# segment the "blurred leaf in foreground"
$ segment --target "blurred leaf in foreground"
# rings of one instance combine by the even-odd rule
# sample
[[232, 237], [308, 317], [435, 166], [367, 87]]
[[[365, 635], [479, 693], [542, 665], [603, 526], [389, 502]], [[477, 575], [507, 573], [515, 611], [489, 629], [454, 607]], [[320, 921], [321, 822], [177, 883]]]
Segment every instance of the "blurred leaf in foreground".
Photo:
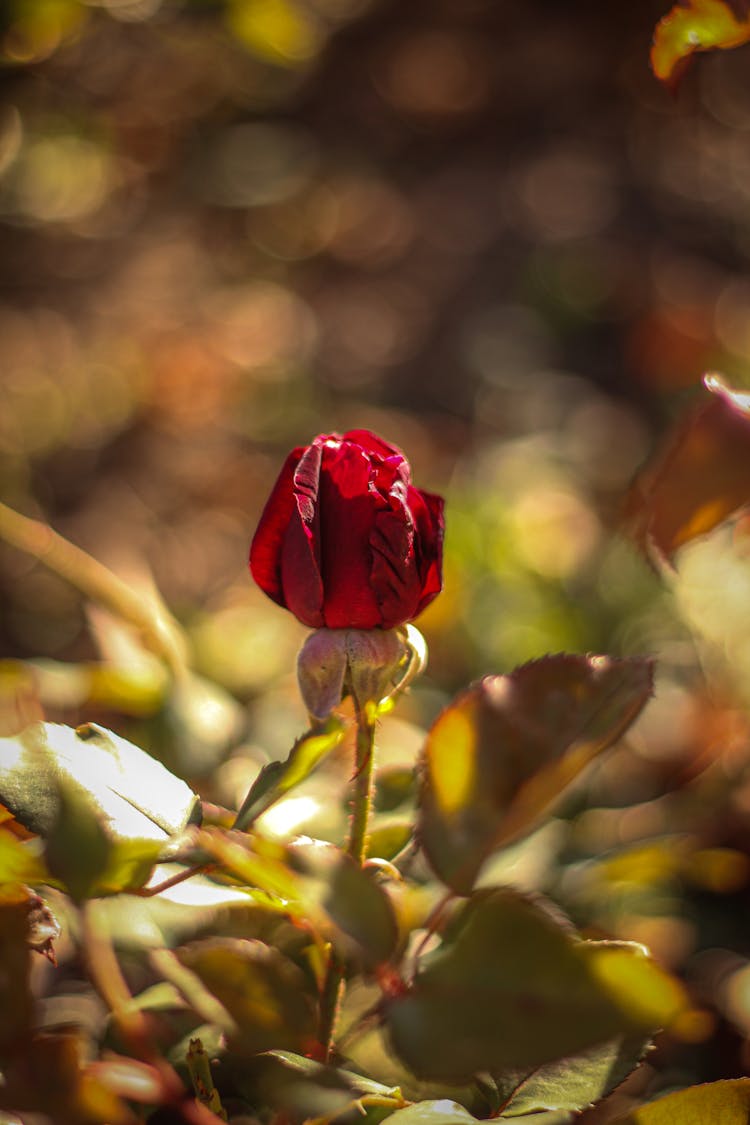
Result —
[[59, 1125], [136, 1125], [140, 1119], [92, 1071], [82, 1068], [83, 1044], [77, 1035], [69, 1033], [57, 1034], [39, 1034], [29, 1043], [25, 1052], [16, 1056], [6, 1070], [0, 1092], [0, 1108], [22, 1113], [39, 1114]]
[[735, 1079], [690, 1087], [668, 1095], [614, 1120], [610, 1125], [714, 1125], [746, 1125], [750, 1117], [750, 1079]]
[[655, 29], [651, 52], [651, 65], [655, 76], [671, 88], [675, 87], [694, 53], [717, 48], [733, 48], [750, 41], [750, 17], [745, 0], [732, 4], [723, 0], [681, 0], [660, 20]]
[[499, 1075], [506, 1069], [534, 1068], [573, 1055], [621, 1035], [651, 1035], [660, 1027], [671, 1025], [687, 1008], [687, 999], [680, 985], [645, 955], [642, 947], [613, 943], [580, 941], [547, 905], [505, 888], [476, 894], [455, 918], [440, 949], [427, 957], [405, 994], [386, 999], [384, 1012], [392, 1044], [399, 1057], [418, 1077], [459, 1083], [484, 1070]]
[[495, 848], [530, 830], [559, 794], [601, 752], [626, 730], [652, 694], [652, 665], [648, 660], [557, 654], [530, 663], [505, 676], [489, 676], [467, 690], [442, 712], [428, 734], [422, 762], [423, 779], [420, 797], [419, 836], [433, 869], [454, 891], [469, 894], [483, 862]]
[[670, 562], [679, 547], [709, 532], [750, 502], [750, 395], [731, 390], [716, 375], [704, 378], [705, 386], [712, 396], [681, 419], [666, 437], [660, 449], [637, 477], [626, 500], [625, 526], [645, 553]]
[[23, 1047], [30, 1030], [33, 1011], [33, 1004], [30, 989], [30, 955], [28, 946], [30, 906], [27, 900], [20, 895], [14, 895], [0, 902], [0, 964], [2, 968], [0, 975], [0, 1057], [4, 1057], [12, 1051]]
[[[301, 970], [279, 952], [258, 941], [216, 938], [191, 943], [177, 950], [176, 956], [182, 966], [198, 979], [204, 990], [217, 1000], [226, 1014], [221, 1021], [234, 1050], [246, 1055], [274, 1048], [305, 1051], [313, 1045], [315, 1030], [313, 1009]], [[213, 1021], [216, 1011], [202, 1009], [199, 991], [195, 991], [188, 999], [200, 1014]], [[177, 975], [172, 982], [184, 992], [186, 978]]]

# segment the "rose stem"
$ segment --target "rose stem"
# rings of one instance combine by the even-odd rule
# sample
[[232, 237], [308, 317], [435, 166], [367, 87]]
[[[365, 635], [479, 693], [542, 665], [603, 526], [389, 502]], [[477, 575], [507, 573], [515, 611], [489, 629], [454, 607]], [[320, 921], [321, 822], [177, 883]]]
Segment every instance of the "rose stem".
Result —
[[[357, 702], [356, 716], [357, 724], [355, 771], [351, 806], [352, 810], [347, 851], [356, 864], [361, 867], [366, 857], [366, 849], [372, 802], [374, 775], [375, 706], [368, 701], [361, 705]], [[325, 1062], [329, 1062], [332, 1053], [335, 1031], [344, 985], [344, 966], [332, 949], [329, 958], [321, 993], [320, 1006], [320, 1041], [323, 1048]]]
[[352, 804], [352, 813], [347, 851], [358, 866], [362, 866], [365, 859], [371, 809], [374, 775], [374, 747], [375, 729], [374, 708], [371, 702], [357, 708], [356, 768]]

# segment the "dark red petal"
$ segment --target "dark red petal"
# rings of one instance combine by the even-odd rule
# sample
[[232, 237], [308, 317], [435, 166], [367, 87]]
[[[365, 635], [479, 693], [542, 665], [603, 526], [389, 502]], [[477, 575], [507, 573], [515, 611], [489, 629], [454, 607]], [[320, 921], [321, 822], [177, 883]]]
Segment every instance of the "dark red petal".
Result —
[[444, 529], [444, 500], [441, 496], [413, 488], [409, 488], [409, 504], [416, 523], [415, 548], [422, 587], [422, 593], [413, 616], [417, 616], [437, 595], [442, 589], [442, 564]]
[[367, 430], [361, 429], [357, 430], [350, 430], [343, 434], [343, 440], [358, 446], [371, 456], [380, 459], [386, 460], [393, 457], [397, 457], [408, 465], [406, 458], [401, 449]]
[[324, 596], [321, 562], [319, 494], [322, 454], [322, 442], [329, 439], [323, 436], [318, 438], [303, 452], [293, 476], [293, 506], [281, 551], [281, 581], [286, 605], [301, 622], [312, 627], [319, 627], [324, 624], [323, 609]]
[[399, 483], [388, 498], [388, 507], [378, 512], [370, 539], [372, 558], [371, 584], [380, 608], [385, 628], [391, 628], [408, 620], [414, 615], [421, 596], [422, 588], [415, 550], [415, 523], [406, 503], [407, 489]]
[[383, 502], [378, 493], [370, 488], [371, 464], [366, 452], [356, 444], [345, 440], [337, 444], [328, 441], [324, 446], [320, 478], [319, 510], [320, 514], [320, 554], [324, 593], [323, 611], [326, 625], [331, 628], [372, 628], [382, 624], [380, 611], [370, 584], [370, 554], [369, 539], [377, 509]]
[[282, 588], [281, 563], [282, 546], [295, 506], [293, 487], [294, 473], [304, 451], [304, 447], [297, 447], [287, 457], [263, 511], [251, 545], [249, 563], [254, 580], [262, 590], [278, 604], [286, 606]]

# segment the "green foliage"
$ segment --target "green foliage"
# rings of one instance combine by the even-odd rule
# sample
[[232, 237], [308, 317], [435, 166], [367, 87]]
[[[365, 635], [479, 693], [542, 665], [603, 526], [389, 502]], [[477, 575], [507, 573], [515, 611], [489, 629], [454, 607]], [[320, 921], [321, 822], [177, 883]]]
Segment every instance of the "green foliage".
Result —
[[[427, 957], [407, 992], [386, 1002], [386, 1019], [394, 1048], [409, 1068], [422, 1077], [454, 1083], [464, 1082], [483, 1070], [500, 1075], [505, 1070], [534, 1069], [546, 1063], [573, 1055], [623, 1034], [647, 1034], [674, 1021], [687, 1002], [679, 987], [637, 948], [579, 941], [547, 906], [507, 890], [477, 893], [451, 922], [441, 950]], [[631, 1060], [634, 1066], [643, 1053], [642, 1041]]]
[[[174, 1051], [191, 1035], [209, 1043], [221, 1033], [228, 1075], [244, 1059], [258, 1080], [253, 1092], [237, 1079], [251, 1107], [260, 1094], [298, 1119], [344, 1113], [357, 1104], [373, 1123], [395, 1113], [436, 1122], [468, 1119], [481, 1105], [515, 1119], [526, 1115], [563, 1122], [567, 1113], [598, 1099], [636, 1066], [657, 1027], [673, 1023], [688, 1005], [679, 985], [633, 945], [582, 941], [552, 904], [505, 888], [470, 892], [484, 858], [534, 826], [554, 796], [631, 723], [651, 692], [650, 663], [562, 655], [481, 682], [444, 711], [428, 735], [422, 768], [419, 832], [440, 882], [406, 879], [389, 861], [411, 839], [411, 823], [389, 819], [393, 808], [405, 809], [413, 788], [404, 769], [391, 772], [362, 867], [341, 847], [319, 840], [274, 841], [263, 832], [264, 816], [308, 783], [344, 740], [346, 725], [338, 718], [298, 740], [287, 758], [262, 770], [235, 818], [183, 832], [196, 815], [196, 798], [190, 789], [137, 748], [103, 729], [37, 725], [3, 743], [0, 795], [26, 830], [36, 830], [43, 840], [23, 842], [0, 830], [4, 879], [17, 901], [8, 914], [10, 956], [20, 960], [9, 1000], [16, 1014], [7, 1045], [32, 1032], [26, 975], [31, 937], [29, 894], [21, 880], [63, 889], [80, 908], [93, 975], [110, 1002], [120, 1035], [133, 1046], [147, 1033], [146, 1014], [184, 1012], [174, 1026]], [[148, 925], [151, 968], [172, 990], [158, 999], [153, 987], [121, 1010], [120, 986], [110, 992], [113, 950], [88, 900], [137, 893], [162, 858], [170, 858], [164, 886], [202, 870], [214, 877], [194, 886], [214, 887], [225, 921], [215, 912], [196, 914], [195, 936], [170, 949], [168, 925], [157, 940], [149, 915], [130, 910], [136, 932]], [[327, 1019], [334, 1036], [337, 993], [347, 983], [375, 985], [381, 996], [366, 1018], [383, 1027], [420, 1098], [408, 1099], [398, 1087], [317, 1062], [328, 1051], [322, 1029]], [[412, 976], [407, 953], [424, 925], [437, 925], [438, 948], [417, 956]], [[444, 924], [428, 919], [430, 905], [448, 888], [471, 896], [448, 910]], [[123, 1082], [132, 1101], [137, 1080], [111, 1068], [95, 1072], [111, 1099]], [[468, 1091], [465, 1108], [434, 1098], [447, 1086]], [[84, 1096], [75, 1082], [66, 1096], [74, 1108]], [[106, 929], [121, 916], [116, 900]], [[142, 903], [147, 912], [159, 907], [159, 898]]]

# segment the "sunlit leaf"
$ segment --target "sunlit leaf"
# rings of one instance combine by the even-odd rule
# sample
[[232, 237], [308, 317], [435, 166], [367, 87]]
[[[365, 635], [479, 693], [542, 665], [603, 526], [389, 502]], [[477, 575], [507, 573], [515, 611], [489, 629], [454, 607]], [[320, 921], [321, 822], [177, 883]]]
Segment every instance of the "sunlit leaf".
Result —
[[299, 876], [289, 868], [280, 856], [260, 854], [254, 849], [252, 839], [240, 833], [230, 833], [211, 827], [201, 831], [198, 837], [198, 845], [227, 871], [250, 886], [282, 900], [291, 912], [298, 912], [305, 897], [303, 884]]
[[746, 1125], [750, 1114], [750, 1078], [729, 1080], [695, 1086], [670, 1094], [612, 1121], [610, 1125], [711, 1125]]
[[[223, 1007], [231, 1021], [226, 1028], [233, 1049], [245, 1055], [276, 1048], [304, 1052], [313, 1043], [315, 1028], [312, 1004], [304, 976], [292, 962], [277, 951], [258, 941], [216, 938], [190, 943], [175, 952], [180, 963], [199, 979], [202, 985]], [[172, 982], [182, 987], [178, 979]]]
[[19, 883], [37, 883], [46, 881], [48, 875], [43, 860], [34, 847], [19, 840], [13, 835], [3, 830], [0, 834], [0, 885]]
[[271, 762], [263, 768], [250, 789], [238, 813], [234, 828], [247, 830], [257, 818], [278, 800], [308, 777], [324, 757], [341, 743], [345, 732], [344, 724], [333, 715], [321, 730], [310, 732], [297, 740], [285, 762]]
[[726, 0], [680, 0], [656, 26], [651, 52], [651, 66], [656, 77], [672, 88], [679, 79], [686, 65], [694, 53], [717, 48], [733, 48], [750, 41], [750, 18], [746, 15], [741, 17]]
[[59, 780], [57, 815], [47, 834], [44, 853], [49, 873], [62, 884], [76, 901], [96, 896], [137, 889], [147, 882], [159, 856], [161, 845], [159, 841], [151, 839], [112, 837], [109, 831], [109, 823], [98, 806], [84, 789], [62, 776]]
[[626, 502], [625, 515], [626, 528], [645, 553], [671, 561], [676, 550], [684, 544], [709, 532], [750, 502], [750, 395], [730, 390], [714, 375], [703, 380], [711, 397], [684, 416], [667, 435], [656, 454], [636, 478]]
[[530, 830], [563, 789], [602, 751], [625, 731], [651, 695], [652, 669], [649, 660], [622, 660], [561, 654], [534, 661], [505, 676], [488, 676], [461, 695], [443, 711], [429, 732], [423, 756], [418, 833], [428, 858], [437, 875], [458, 893], [469, 893], [484, 860], [492, 850]]
[[498, 1074], [507, 1069], [531, 1069], [576, 1054], [621, 1035], [648, 1034], [673, 1022], [688, 1006], [682, 987], [645, 955], [641, 946], [580, 941], [550, 908], [507, 888], [474, 895], [451, 925], [441, 948], [425, 959], [406, 994], [385, 1000], [386, 1023], [395, 1052], [418, 1077], [450, 1082], [463, 1082], [482, 1070]]
[[59, 785], [62, 780], [95, 804], [110, 838], [163, 840], [180, 832], [200, 814], [200, 802], [190, 788], [144, 751], [104, 728], [89, 723], [76, 729], [57, 724], [36, 723], [14, 738], [0, 739], [0, 799], [26, 828], [43, 836], [47, 835], [57, 819]]

